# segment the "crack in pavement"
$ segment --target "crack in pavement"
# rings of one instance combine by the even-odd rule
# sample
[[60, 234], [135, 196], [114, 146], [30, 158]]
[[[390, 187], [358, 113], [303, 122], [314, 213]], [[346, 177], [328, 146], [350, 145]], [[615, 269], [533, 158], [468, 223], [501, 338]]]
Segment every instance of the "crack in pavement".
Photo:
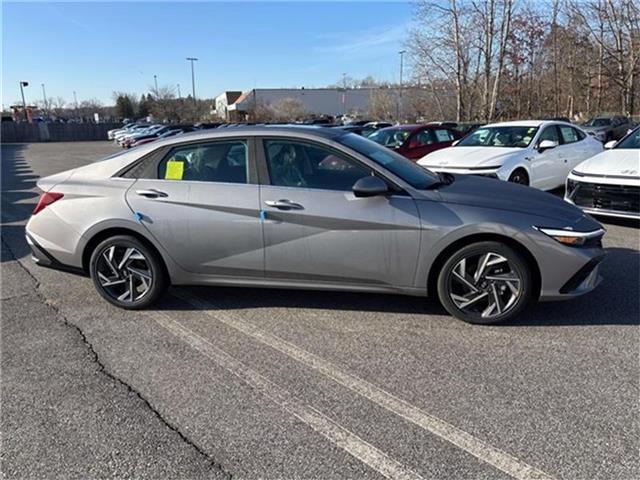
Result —
[[[60, 319], [62, 324], [76, 331], [80, 337], [81, 341], [89, 351], [94, 361], [98, 366], [98, 371], [113, 381], [125, 387], [128, 391], [134, 395], [159, 419], [161, 423], [180, 437], [180, 439], [192, 448], [208, 462], [212, 467], [220, 472], [229, 480], [233, 478], [232, 474], [219, 462], [218, 462], [187, 436], [175, 425], [170, 422], [152, 405], [148, 399], [132, 386], [108, 370], [102, 362], [97, 352], [82, 330], [76, 325], [70, 322], [60, 308], [48, 299], [41, 291], [41, 283], [21, 261], [17, 259], [11, 247], [3, 237], [0, 237], [0, 241], [10, 256], [33, 281], [35, 285], [34, 291], [36, 295], [42, 299], [44, 304], [53, 310], [56, 316]], [[3, 302], [8, 299], [27, 295], [25, 294], [11, 297], [7, 299], [2, 299]]]

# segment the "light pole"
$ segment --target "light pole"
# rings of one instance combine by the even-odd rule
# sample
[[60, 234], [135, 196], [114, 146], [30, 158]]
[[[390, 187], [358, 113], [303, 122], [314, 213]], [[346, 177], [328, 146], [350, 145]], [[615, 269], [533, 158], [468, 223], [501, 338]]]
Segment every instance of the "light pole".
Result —
[[344, 73], [342, 74], [343, 80], [343, 96], [342, 100], [343, 106], [343, 115], [346, 115], [346, 94], [347, 90], [346, 77], [346, 73]]
[[402, 104], [403, 82], [403, 57], [406, 50], [402, 50], [398, 52], [400, 56], [400, 66], [399, 89], [399, 97], [397, 113], [397, 120], [400, 121], [400, 117], [402, 112]]
[[195, 81], [194, 66], [194, 62], [198, 60], [197, 58], [193, 57], [188, 57], [185, 59], [191, 63], [192, 90], [192, 94], [194, 106], [194, 116], [198, 115], [197, 114], [196, 109], [197, 111], [197, 107], [195, 91]]
[[45, 113], [49, 114], [48, 113], [48, 105], [45, 88], [45, 84], [43, 82], [41, 85], [42, 87], [43, 97]]
[[154, 78], [155, 92], [156, 98], [158, 94], [157, 74], [156, 76], [155, 73], [153, 76]]
[[179, 101], [181, 98], [181, 94], [180, 85], [178, 82], [177, 87], [178, 93], [178, 97]]
[[22, 98], [25, 121], [29, 122], [28, 121], [27, 108], [25, 98], [24, 91], [23, 87], [25, 87], [29, 85], [29, 83], [25, 81], [19, 81], [21, 93]]
[[75, 105], [75, 112], [76, 120], [78, 120], [78, 104], [76, 92], [74, 89], [73, 93]]

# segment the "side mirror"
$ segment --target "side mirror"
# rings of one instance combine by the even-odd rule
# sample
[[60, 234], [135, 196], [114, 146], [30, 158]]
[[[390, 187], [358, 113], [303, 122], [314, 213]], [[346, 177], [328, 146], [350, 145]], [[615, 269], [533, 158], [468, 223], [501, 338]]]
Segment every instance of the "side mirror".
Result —
[[538, 151], [541, 152], [546, 151], [544, 150], [552, 149], [558, 146], [558, 143], [554, 141], [550, 140], [543, 140], [538, 146]]
[[388, 186], [381, 178], [374, 176], [366, 176], [356, 181], [352, 188], [353, 193], [357, 197], [370, 197], [387, 194], [389, 190]]
[[618, 142], [615, 140], [611, 140], [604, 145], [604, 149], [612, 149], [615, 145]]

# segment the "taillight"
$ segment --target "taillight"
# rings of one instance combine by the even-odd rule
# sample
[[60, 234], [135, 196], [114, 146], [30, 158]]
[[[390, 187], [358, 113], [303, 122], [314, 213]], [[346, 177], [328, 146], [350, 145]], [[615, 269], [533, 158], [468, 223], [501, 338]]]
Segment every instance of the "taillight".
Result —
[[37, 204], [33, 211], [32, 216], [38, 213], [50, 205], [63, 197], [63, 193], [50, 192], [46, 192], [41, 195]]

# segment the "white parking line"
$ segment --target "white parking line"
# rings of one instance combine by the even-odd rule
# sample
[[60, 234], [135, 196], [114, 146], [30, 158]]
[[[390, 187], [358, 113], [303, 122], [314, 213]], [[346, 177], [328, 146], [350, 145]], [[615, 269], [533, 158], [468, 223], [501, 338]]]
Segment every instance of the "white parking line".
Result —
[[273, 401], [282, 408], [323, 436], [333, 443], [387, 478], [402, 480], [421, 480], [422, 477], [348, 430], [327, 417], [321, 412], [293, 397], [284, 389], [280, 387], [220, 349], [204, 338], [185, 327], [162, 312], [144, 312], [156, 322], [174, 335], [187, 343], [196, 350], [209, 358]]
[[[335, 365], [276, 336], [260, 329], [239, 317], [222, 311], [209, 301], [205, 301], [183, 290], [177, 290], [172, 292], [177, 297], [197, 308], [203, 310], [211, 317], [239, 331], [327, 376], [336, 382], [403, 418], [449, 442], [485, 462], [519, 480], [553, 479], [553, 477], [542, 471], [450, 424], [418, 408], [365, 380], [341, 370]], [[215, 314], [209, 310], [216, 310]]]

